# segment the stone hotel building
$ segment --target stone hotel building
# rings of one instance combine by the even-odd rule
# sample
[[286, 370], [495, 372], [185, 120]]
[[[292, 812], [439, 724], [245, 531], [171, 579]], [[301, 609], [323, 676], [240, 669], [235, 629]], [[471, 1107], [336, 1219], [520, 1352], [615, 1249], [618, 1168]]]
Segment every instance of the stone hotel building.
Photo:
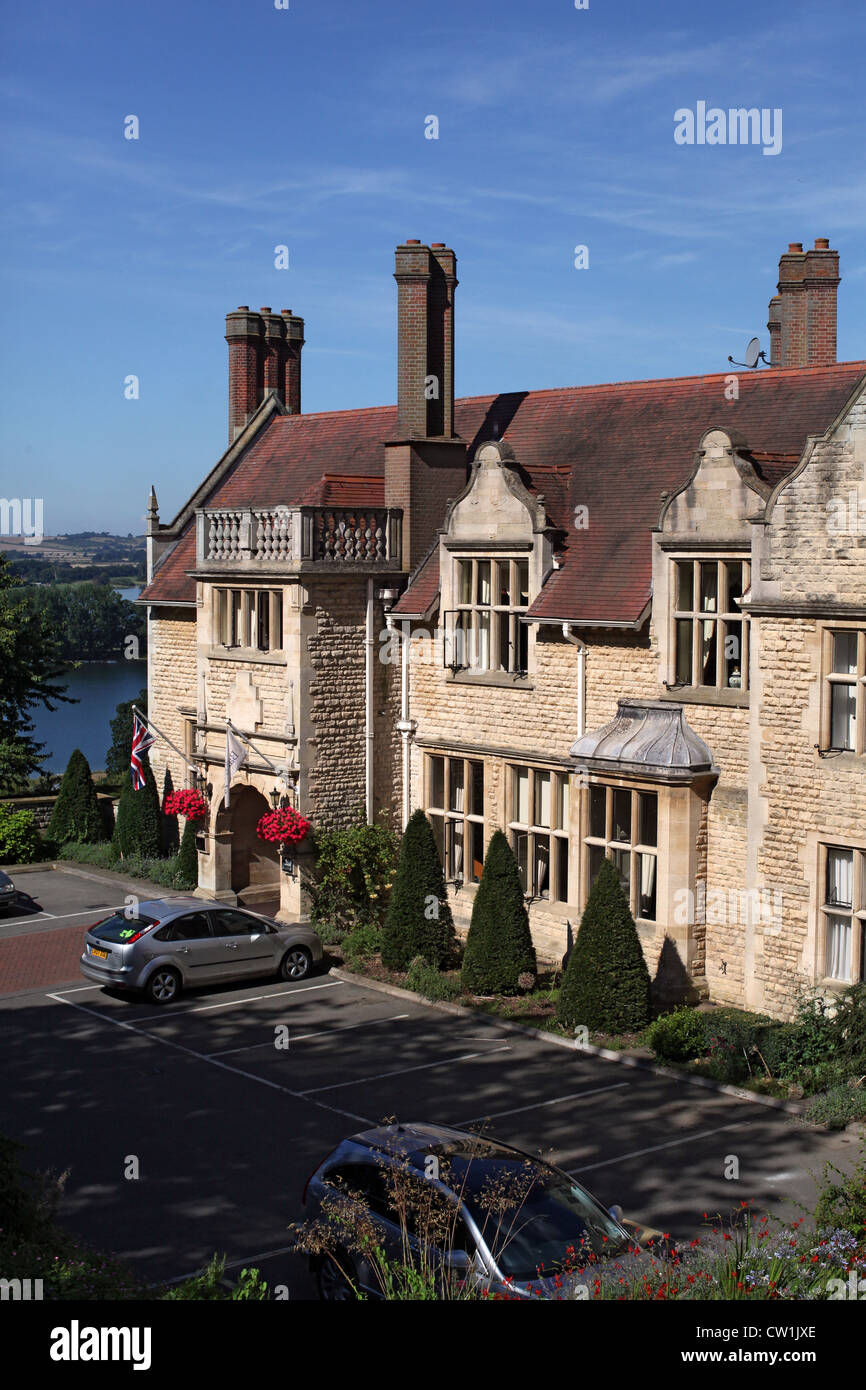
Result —
[[[708, 998], [786, 1016], [804, 984], [832, 991], [863, 977], [866, 930], [866, 361], [836, 362], [838, 255], [824, 239], [787, 248], [769, 313], [770, 365], [722, 374], [454, 398], [456, 256], [447, 246], [409, 241], [397, 248], [398, 404], [306, 415], [300, 406], [304, 321], [286, 310], [240, 308], [228, 315], [229, 447], [173, 521], [163, 525], [152, 492], [148, 533], [149, 696], [151, 717], [210, 783], [210, 818], [200, 839], [200, 893], [233, 902], [280, 898], [283, 918], [304, 913], [304, 854], [285, 862], [254, 833], [259, 818], [282, 793], [316, 825], [344, 823], [360, 812], [398, 825], [423, 806], [438, 838], [458, 926], [467, 926], [487, 842], [497, 826], [508, 834], [520, 867], [539, 957], [559, 962], [569, 948], [599, 862], [611, 857], [620, 873], [661, 998]], [[223, 804], [226, 719], [255, 744]], [[184, 763], [161, 741], [150, 754], [159, 781], [168, 764], [177, 787], [188, 779]]]

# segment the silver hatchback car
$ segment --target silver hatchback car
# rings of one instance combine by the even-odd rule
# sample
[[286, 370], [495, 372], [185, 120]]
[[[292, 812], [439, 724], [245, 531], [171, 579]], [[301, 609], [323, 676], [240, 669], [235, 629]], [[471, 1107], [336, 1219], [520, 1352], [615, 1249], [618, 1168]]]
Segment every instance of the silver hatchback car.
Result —
[[82, 974], [88, 979], [109, 988], [142, 992], [148, 1001], [162, 1006], [175, 1000], [184, 988], [235, 981], [274, 973], [289, 981], [302, 981], [323, 958], [322, 942], [313, 930], [302, 924], [282, 924], [244, 909], [189, 898], [143, 901], [134, 908], [122, 909], [87, 929], [80, 964]]

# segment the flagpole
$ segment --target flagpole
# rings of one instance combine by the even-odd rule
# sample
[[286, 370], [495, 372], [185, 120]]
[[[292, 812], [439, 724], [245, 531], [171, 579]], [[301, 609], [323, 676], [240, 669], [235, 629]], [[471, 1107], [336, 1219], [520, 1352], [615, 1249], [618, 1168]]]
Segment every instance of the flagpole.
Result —
[[284, 771], [288, 771], [288, 765], [285, 769], [281, 769], [276, 765], [246, 736], [229, 721], [227, 720], [226, 727], [247, 744], [268, 766], [276, 775], [280, 776]]
[[164, 733], [133, 703], [131, 707], [133, 711], [144, 723], [146, 727], [152, 728], [157, 735], [162, 738], [192, 771], [198, 773], [197, 765], [189, 760], [186, 755], [182, 753]]

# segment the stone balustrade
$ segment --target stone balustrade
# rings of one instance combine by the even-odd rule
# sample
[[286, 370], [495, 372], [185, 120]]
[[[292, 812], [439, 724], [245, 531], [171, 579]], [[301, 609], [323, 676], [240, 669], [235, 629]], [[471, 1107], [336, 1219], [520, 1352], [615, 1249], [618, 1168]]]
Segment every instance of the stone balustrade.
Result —
[[377, 507], [277, 507], [265, 508], [205, 508], [197, 510], [197, 570], [221, 572], [242, 570], [266, 572], [293, 570], [311, 565], [324, 568], [351, 566], [400, 569], [402, 548], [402, 510]]

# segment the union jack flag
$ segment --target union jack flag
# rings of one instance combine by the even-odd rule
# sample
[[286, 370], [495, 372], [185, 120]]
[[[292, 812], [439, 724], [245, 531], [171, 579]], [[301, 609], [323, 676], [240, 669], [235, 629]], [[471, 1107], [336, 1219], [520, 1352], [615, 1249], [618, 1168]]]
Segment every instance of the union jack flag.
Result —
[[134, 712], [133, 717], [133, 730], [131, 750], [131, 774], [133, 789], [138, 790], [145, 786], [145, 773], [143, 761], [143, 756], [155, 742], [155, 736], [150, 734], [145, 723]]

